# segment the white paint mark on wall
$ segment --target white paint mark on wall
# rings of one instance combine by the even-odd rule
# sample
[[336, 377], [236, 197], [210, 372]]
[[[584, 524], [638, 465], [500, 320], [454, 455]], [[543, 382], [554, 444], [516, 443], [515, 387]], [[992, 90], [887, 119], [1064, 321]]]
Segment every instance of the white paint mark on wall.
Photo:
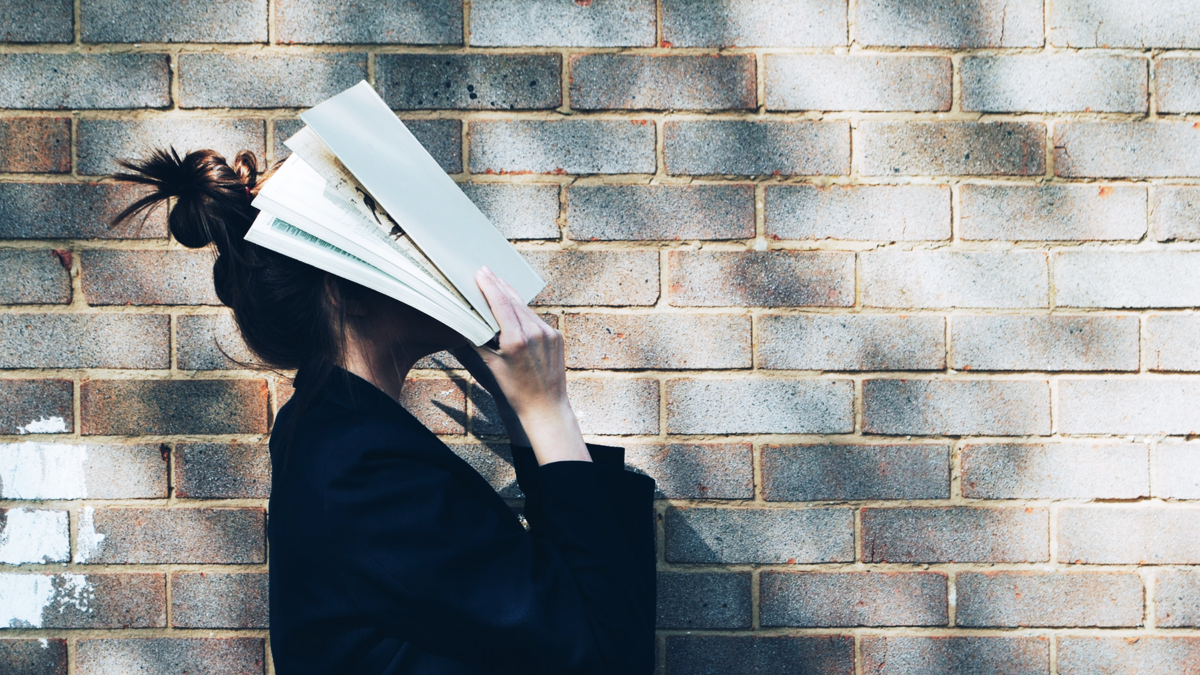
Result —
[[106, 536], [96, 532], [94, 526], [94, 508], [89, 506], [83, 508], [80, 515], [78, 538], [78, 549], [75, 556], [75, 562], [80, 563], [86, 562], [88, 558], [97, 553]]
[[88, 447], [80, 445], [60, 445], [44, 443], [27, 442], [10, 444], [0, 444], [0, 499], [82, 499], [87, 497], [85, 464], [88, 456]]
[[69, 555], [69, 541], [68, 516], [66, 511], [15, 508], [7, 510], [0, 533], [0, 563], [12, 564], [54, 562], [66, 562]]
[[68, 431], [64, 417], [54, 416], [31, 421], [30, 423], [22, 427], [18, 427], [18, 434], [37, 433], [64, 433]]
[[[70, 607], [86, 613], [95, 594], [93, 585], [89, 583], [85, 575], [71, 574], [50, 575], [38, 574], [0, 574], [0, 597], [5, 599], [0, 605], [0, 626], [12, 628], [42, 628], [47, 610], [61, 614]], [[43, 642], [43, 647], [48, 647], [48, 643]]]

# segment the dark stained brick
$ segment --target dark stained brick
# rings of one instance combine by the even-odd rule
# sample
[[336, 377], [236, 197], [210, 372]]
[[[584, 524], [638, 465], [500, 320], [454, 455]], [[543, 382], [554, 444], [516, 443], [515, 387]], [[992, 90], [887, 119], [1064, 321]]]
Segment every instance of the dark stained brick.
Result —
[[665, 526], [666, 537], [665, 552], [666, 560], [675, 563], [806, 563], [845, 562], [854, 560], [853, 513], [846, 508], [764, 509], [680, 507], [667, 510]]
[[266, 499], [270, 496], [271, 474], [270, 457], [266, 446], [257, 444], [191, 443], [183, 443], [176, 445], [173, 484], [176, 497], [198, 499]]
[[751, 577], [749, 573], [687, 573], [659, 572], [657, 578], [657, 627], [661, 629], [749, 629], [751, 625]]
[[73, 386], [71, 380], [24, 380], [0, 379], [0, 434], [50, 433], [70, 433], [73, 429]]
[[52, 251], [10, 250], [0, 250], [0, 304], [65, 304], [71, 301], [72, 293], [69, 267], [71, 258], [69, 250], [60, 255]]
[[695, 110], [754, 109], [757, 103], [755, 58], [751, 55], [715, 56], [711, 55], [679, 56], [612, 54], [588, 54], [571, 56], [570, 95], [571, 107], [580, 110], [618, 109], [653, 110]]
[[247, 508], [172, 509], [158, 508], [104, 508], [92, 510], [89, 506], [80, 520], [81, 543], [75, 552], [74, 562], [87, 564], [158, 563], [241, 564], [265, 562], [265, 514], [263, 509]]
[[78, 640], [76, 651], [76, 674], [81, 675], [104, 675], [135, 672], [141, 675], [175, 675], [182, 672], [197, 675], [263, 675], [265, 664], [265, 647], [263, 638], [89, 638]]
[[208, 370], [253, 368], [260, 363], [259, 359], [251, 352], [242, 339], [231, 314], [204, 314], [200, 315], [181, 315], [176, 318], [176, 338], [177, 364], [180, 370]]
[[176, 573], [171, 576], [172, 596], [172, 626], [179, 628], [267, 628], [269, 615], [268, 598], [268, 575], [264, 573], [251, 573], [245, 574], [208, 572], [204, 573]]
[[785, 446], [765, 446], [762, 450], [763, 498], [769, 501], [812, 501], [946, 499], [950, 497], [949, 447], [942, 445], [887, 445], [873, 446], [851, 445], [789, 445]]
[[227, 43], [267, 42], [267, 3], [263, 0], [225, 0], [221, 2], [178, 2], [174, 0], [140, 0], [134, 3], [123, 0], [80, 0], [82, 42], [105, 43], [172, 42]]
[[751, 444], [729, 443], [678, 444], [626, 444], [625, 461], [628, 466], [655, 479], [658, 496], [665, 498], [725, 499], [749, 499], [753, 497], [753, 461]]
[[873, 379], [863, 381], [862, 406], [863, 431], [868, 434], [967, 435], [1045, 435], [1050, 433], [1050, 391], [1047, 381]]
[[0, 108], [35, 109], [87, 109], [164, 108], [171, 104], [169, 89], [170, 76], [168, 55], [148, 53], [86, 54], [52, 54], [17, 53], [0, 55]]
[[558, 55], [476, 54], [382, 54], [376, 58], [376, 83], [380, 96], [394, 109], [477, 109], [500, 110], [551, 109], [562, 105], [560, 78], [562, 58]]
[[655, 150], [655, 125], [649, 120], [560, 119], [556, 120], [484, 120], [470, 123], [470, 166], [473, 173], [502, 174], [540, 173], [545, 174], [594, 174], [653, 173], [656, 167]]
[[65, 638], [37, 638], [35, 639], [0, 639], [0, 663], [5, 663], [7, 675], [67, 675], [67, 646]]
[[863, 637], [861, 644], [863, 675], [1000, 675], [1046, 675], [1049, 671], [1049, 639], [1042, 637], [1006, 637], [884, 636], [872, 635]]
[[250, 380], [87, 380], [82, 383], [81, 396], [82, 434], [87, 435], [210, 434], [227, 434], [236, 433], [261, 434], [267, 432], [267, 387], [264, 379]]
[[668, 258], [668, 292], [672, 306], [700, 306], [777, 307], [800, 306], [845, 307], [854, 305], [855, 281], [855, 259], [853, 253], [833, 252], [756, 251], [737, 252], [671, 251]]
[[366, 78], [367, 57], [364, 53], [264, 55], [260, 54], [186, 53], [179, 57], [180, 108], [268, 108], [313, 106]]
[[868, 572], [826, 573], [764, 572], [761, 577], [761, 622], [764, 627], [791, 626], [806, 627], [893, 626], [929, 626], [946, 625], [948, 621], [947, 576], [942, 573], [888, 573]]
[[365, 44], [461, 44], [463, 39], [462, 0], [392, 0], [382, 3], [346, 3], [335, 0], [279, 0], [275, 5], [275, 18], [279, 41], [283, 43]]
[[865, 175], [1010, 175], [1029, 176], [1045, 173], [1046, 126], [1039, 122], [976, 122], [870, 121], [859, 124], [855, 144], [861, 144], [862, 160], [861, 172]]
[[0, 237], [11, 239], [107, 239], [130, 238], [134, 239], [163, 238], [167, 237], [166, 208], [158, 207], [144, 222], [141, 215], [114, 227], [110, 224], [113, 217], [144, 194], [144, 189], [126, 184], [104, 183], [0, 183]]
[[208, 119], [189, 117], [167, 117], [163, 118], [128, 120], [98, 119], [81, 119], [78, 124], [77, 153], [79, 173], [90, 175], [111, 174], [121, 170], [116, 160], [145, 158], [155, 148], [173, 148], [182, 156], [191, 151], [206, 149], [216, 150], [231, 164], [239, 151], [246, 150], [253, 152], [260, 163], [260, 170], [265, 168], [265, 122], [261, 119]]
[[674, 175], [686, 174], [695, 175], [837, 175], [850, 173], [850, 130], [847, 122], [777, 121], [760, 122], [742, 121], [669, 121], [664, 124], [664, 154], [667, 173]]
[[[65, 173], [71, 170], [70, 135], [70, 119], [58, 117], [0, 118], [0, 172]], [[4, 5], [0, 5], [0, 16], [4, 15]], [[6, 22], [0, 17], [0, 26]]]
[[940, 508], [867, 508], [862, 511], [863, 559], [867, 562], [927, 563], [936, 562], [1038, 562], [1047, 560], [1049, 551], [1049, 514], [1045, 508], [1024, 508], [991, 509], [962, 507]]
[[854, 640], [852, 636], [823, 636], [802, 637], [714, 636], [671, 636], [666, 638], [666, 675], [727, 675], [734, 672], [743, 675], [773, 675], [790, 671], [807, 675], [854, 675]]
[[112, 250], [88, 250], [80, 255], [82, 290], [90, 305], [217, 305], [221, 303], [214, 290], [211, 271], [215, 256], [211, 251], [201, 249], [196, 251]]
[[72, 0], [40, 0], [36, 2], [27, 2], [20, 0], [8, 0], [0, 3], [0, 42], [23, 43], [62, 43], [71, 42], [74, 38], [73, 30], [74, 16]]

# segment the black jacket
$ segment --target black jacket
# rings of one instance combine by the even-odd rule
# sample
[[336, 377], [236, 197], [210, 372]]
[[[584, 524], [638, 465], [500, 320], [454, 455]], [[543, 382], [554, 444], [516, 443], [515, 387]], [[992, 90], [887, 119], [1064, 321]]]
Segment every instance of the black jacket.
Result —
[[[273, 481], [269, 512], [271, 644], [276, 671], [281, 675], [342, 673], [389, 674], [573, 673], [639, 675], [654, 671], [655, 568], [652, 479], [623, 470], [623, 449], [589, 444], [594, 462], [562, 461], [538, 466], [530, 448], [513, 447], [513, 460], [525, 501], [528, 531], [485, 479], [396, 402], [368, 382], [337, 369], [313, 404], [302, 412], [286, 463], [272, 438]], [[296, 414], [290, 402], [279, 411], [278, 423]], [[297, 392], [309, 385], [301, 372], [296, 381]]]

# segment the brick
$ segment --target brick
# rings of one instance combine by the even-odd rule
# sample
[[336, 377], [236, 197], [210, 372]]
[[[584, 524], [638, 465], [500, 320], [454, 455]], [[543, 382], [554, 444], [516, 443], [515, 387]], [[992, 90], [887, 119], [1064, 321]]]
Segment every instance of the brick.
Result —
[[699, 110], [754, 109], [757, 105], [756, 64], [753, 55], [664, 55], [587, 54], [571, 56], [570, 96], [571, 108], [581, 110], [624, 109], [653, 110]]
[[1160, 113], [1193, 113], [1200, 112], [1200, 59], [1174, 56], [1164, 56], [1156, 62], [1156, 94], [1158, 103], [1157, 108]]
[[87, 435], [225, 434], [262, 434], [267, 432], [267, 389], [265, 379], [248, 380], [85, 380], [81, 386], [82, 434]]
[[1195, 330], [1200, 327], [1200, 317], [1189, 314], [1163, 314], [1148, 316], [1147, 325], [1147, 368], [1154, 371], [1200, 371], [1200, 355], [1194, 348]]
[[846, 573], [764, 572], [761, 577], [761, 624], [765, 627], [939, 626], [948, 624], [947, 577], [942, 573], [900, 573], [850, 572]]
[[567, 367], [577, 369], [730, 369], [751, 367], [751, 317], [746, 315], [689, 315], [673, 314], [566, 314], [563, 333]]
[[1141, 444], [1062, 443], [1058, 444], [973, 444], [965, 446], [961, 452], [961, 482], [963, 497], [975, 499], [1133, 499], [1149, 495], [1150, 485], [1147, 447]]
[[118, 672], [135, 672], [147, 675], [167, 675], [180, 672], [202, 675], [221, 673], [228, 675], [262, 675], [265, 665], [265, 647], [263, 638], [91, 638], [78, 640], [76, 648], [76, 674], [81, 675], [105, 675]]
[[808, 315], [760, 315], [756, 332], [758, 367], [767, 369], [837, 371], [925, 370], [940, 370], [945, 368], [945, 321], [940, 317], [912, 316], [842, 315], [812, 314]]
[[248, 150], [265, 163], [265, 122], [261, 119], [205, 119], [172, 117], [166, 118], [131, 120], [79, 119], [77, 151], [79, 173], [92, 175], [111, 174], [123, 170], [115, 160], [147, 157], [153, 149], [172, 147], [182, 155], [195, 150], [214, 149], [231, 162], [239, 151]]
[[0, 55], [0, 108], [37, 109], [85, 109], [164, 108], [171, 105], [169, 61], [167, 54], [141, 53], [94, 54], [57, 54], [11, 53]]
[[783, 445], [762, 447], [762, 492], [764, 500], [799, 502], [830, 501], [948, 499], [950, 495], [949, 447], [942, 445]]
[[854, 673], [854, 638], [850, 636], [823, 635], [800, 637], [771, 636], [668, 636], [665, 641], [666, 675], [720, 675], [735, 672], [745, 675], [770, 675], [791, 670], [809, 675], [850, 675]]
[[1039, 122], [937, 122], [915, 121], [873, 121], [859, 123], [856, 140], [862, 147], [860, 171], [863, 175], [902, 175], [906, 176], [929, 175], [965, 176], [990, 175], [1038, 176], [1045, 173], [1045, 125]]
[[553, 0], [472, 0], [470, 15], [470, 41], [472, 46], [545, 46], [590, 47], [653, 46], [655, 42], [656, 9], [654, 0], [596, 0], [585, 3], [566, 3]]
[[72, 314], [0, 314], [0, 368], [132, 368], [165, 369], [170, 367], [170, 317], [165, 315]]
[[367, 44], [463, 44], [462, 0], [396, 0], [368, 5], [338, 3], [327, 0], [280, 0], [275, 6], [277, 40], [282, 43]]
[[219, 3], [182, 3], [169, 0], [143, 0], [137, 3], [131, 3], [120, 0], [82, 0], [80, 6], [82, 42], [102, 43], [175, 42], [237, 43], [267, 42], [267, 4], [259, 0], [236, 0]]
[[176, 343], [178, 367], [182, 370], [210, 370], [233, 369], [254, 367], [259, 361], [241, 339], [236, 323], [231, 314], [205, 314], [201, 315], [181, 315], [176, 317]]
[[938, 508], [867, 508], [862, 510], [863, 561], [870, 562], [916, 563], [957, 562], [1039, 562], [1048, 560], [1049, 516], [1047, 509], [1034, 507], [997, 509], [962, 507]]
[[1180, 186], [1157, 186], [1155, 192], [1152, 220], [1155, 237], [1160, 241], [1187, 240], [1200, 240], [1200, 187]]
[[850, 172], [850, 131], [848, 123], [841, 121], [720, 121], [669, 121], [664, 124], [664, 160], [667, 173], [674, 175], [844, 175]]
[[264, 573], [175, 573], [171, 575], [172, 597], [172, 626], [178, 628], [267, 628], [269, 615], [268, 598], [268, 575]]
[[70, 499], [127, 499], [167, 497], [167, 452], [157, 444], [127, 445], [102, 444], [64, 445], [47, 443], [26, 442], [0, 444], [0, 498], [31, 500]]
[[462, 184], [461, 188], [480, 210], [504, 236], [510, 239], [560, 239], [561, 233], [557, 220], [559, 213], [559, 189], [558, 185], [500, 184]]
[[657, 380], [647, 379], [606, 379], [575, 379], [568, 381], [568, 393], [583, 433], [612, 435], [659, 434], [659, 384]]
[[853, 429], [853, 388], [851, 380], [805, 379], [764, 379], [746, 380], [724, 379], [671, 379], [666, 384], [668, 434], [823, 434], [850, 433]]
[[[0, 563], [11, 565], [30, 563], [36, 564], [65, 563], [69, 560], [70, 540], [67, 511], [20, 508], [0, 509]], [[11, 625], [6, 621], [5, 626]]]
[[1164, 569], [1156, 570], [1153, 583], [1155, 607], [1155, 626], [1160, 627], [1193, 627], [1200, 626], [1200, 569]]
[[466, 385], [463, 381], [444, 378], [408, 378], [404, 384], [400, 402], [407, 409], [425, 426], [436, 434], [464, 434], [466, 419]]
[[1063, 53], [970, 57], [964, 59], [962, 66], [962, 106], [964, 110], [987, 112], [1147, 112], [1149, 96], [1147, 60], [1140, 58]]
[[826, 55], [812, 54], [796, 55], [770, 54], [765, 57], [765, 106], [770, 110], [949, 111], [951, 104], [951, 59], [938, 56]]
[[87, 512], [80, 520], [80, 543], [73, 562], [90, 564], [167, 563], [230, 564], [265, 563], [265, 515], [263, 509], [247, 508], [172, 509], [154, 508], [124, 508], [92, 509], [86, 506]]
[[869, 241], [909, 241], [948, 240], [951, 235], [950, 190], [948, 186], [930, 185], [879, 186], [867, 185], [821, 187], [812, 185], [769, 185], [765, 188], [764, 222], [766, 235], [772, 238], [809, 240], [826, 239]]
[[69, 380], [54, 380], [50, 379], [28, 380], [2, 379], [0, 383], [0, 434], [39, 434], [70, 433], [73, 429], [73, 383]]
[[1048, 306], [1049, 285], [1047, 254], [1037, 251], [871, 251], [861, 253], [862, 304], [869, 307], [930, 308], [1031, 308]]
[[1142, 507], [1100, 506], [1065, 508], [1060, 511], [1058, 527], [1058, 558], [1061, 562], [1099, 564], [1130, 564], [1147, 565], [1200, 563], [1200, 540], [1194, 535], [1200, 526], [1200, 507], [1176, 506]]
[[672, 443], [670, 444], [626, 445], [625, 460], [627, 465], [655, 479], [658, 497], [671, 499], [752, 499], [754, 490], [752, 445], [745, 443], [708, 443], [700, 444]]
[[315, 105], [366, 78], [367, 56], [363, 53], [338, 53], [270, 55], [261, 54], [186, 53], [179, 55], [179, 106], [183, 108], [256, 108], [305, 107]]
[[8, 611], [0, 610], [0, 625], [7, 627], [78, 629], [152, 628], [166, 626], [166, 589], [165, 576], [161, 574], [124, 574], [0, 574], [0, 590], [7, 601]]
[[1137, 371], [1139, 364], [1139, 322], [1137, 316], [1053, 315], [1049, 316], [968, 315], [954, 317], [952, 325], [953, 359], [952, 368], [963, 370], [1002, 371], [1114, 371], [1118, 370]]
[[516, 474], [512, 464], [511, 449], [506, 443], [453, 443], [448, 446], [472, 466], [504, 498], [521, 498], [525, 496], [520, 490], [516, 480]]
[[655, 132], [653, 123], [646, 120], [615, 120], [572, 119], [568, 120], [480, 121], [470, 123], [470, 171], [477, 173], [614, 174], [625, 173], [654, 173], [656, 165], [654, 146]]
[[857, 42], [864, 45], [963, 48], [994, 47], [1035, 47], [1043, 45], [1043, 0], [981, 0], [969, 4], [954, 0], [934, 0], [914, 4], [905, 0], [864, 0], [858, 5], [857, 28]]
[[1117, 0], [1058, 0], [1051, 3], [1050, 24], [1050, 36], [1052, 45], [1079, 48], [1095, 47], [1112, 48], [1125, 47], [1143, 49], [1156, 47], [1167, 48], [1200, 48], [1200, 26], [1195, 19], [1194, 6], [1187, 0], [1161, 0], [1146, 6], [1121, 2]]
[[52, 251], [10, 250], [0, 250], [0, 304], [65, 304], [70, 302], [72, 296], [69, 263], [69, 254], [61, 256]]
[[172, 485], [176, 497], [196, 499], [266, 499], [270, 496], [271, 476], [271, 461], [266, 445], [256, 444], [194, 443], [180, 443], [176, 448]]
[[522, 255], [547, 282], [546, 288], [534, 299], [532, 305], [551, 306], [647, 306], [655, 304], [659, 296], [659, 256], [655, 251], [523, 251]]
[[1200, 303], [1200, 282], [1193, 273], [1200, 260], [1196, 253], [1179, 251], [1092, 251], [1057, 252], [1054, 256], [1056, 292], [1056, 303], [1061, 306], [1123, 308], [1192, 307]]
[[81, 252], [80, 257], [82, 290], [90, 305], [221, 305], [214, 289], [211, 270], [215, 257], [210, 250], [192, 251], [164, 250], [92, 250]]
[[583, 241], [694, 240], [716, 240], [749, 239], [755, 237], [755, 199], [753, 185], [592, 185], [588, 186], [571, 186], [567, 191], [566, 217], [569, 237]]
[[732, 2], [713, 3], [705, 0], [662, 0], [662, 46], [687, 47], [832, 47], [847, 45], [846, 0], [736, 0]]
[[1200, 176], [1200, 130], [1191, 122], [1161, 120], [1153, 122], [1062, 122], [1055, 125], [1054, 137], [1055, 171], [1057, 175], [1067, 177], [1149, 177]]
[[[401, 121], [447, 173], [459, 173], [463, 170], [461, 121], [450, 119], [402, 119]], [[292, 153], [282, 144], [304, 126], [301, 120], [275, 120], [275, 139], [274, 156], [277, 161], [285, 159]], [[469, 186], [463, 185], [464, 190]]]
[[1049, 672], [1049, 640], [1044, 637], [1000, 637], [894, 636], [871, 635], [862, 637], [861, 646], [863, 675], [992, 675], [1002, 673], [1006, 675], [1044, 675]]
[[[3, 2], [0, 6], [0, 42], [13, 43], [64, 43], [74, 41], [73, 17], [73, 2], [69, 0], [47, 0], [31, 4], [15, 1]], [[41, 671], [34, 669], [30, 673]], [[63, 666], [65, 674], [65, 661]]]
[[818, 563], [853, 561], [854, 557], [853, 524], [852, 510], [841, 508], [794, 509], [721, 509], [694, 507], [677, 507], [666, 511], [665, 530], [666, 534], [665, 549], [666, 560], [675, 563]]
[[1182, 675], [1193, 675], [1200, 660], [1200, 639], [1193, 637], [1103, 637], [1063, 636], [1058, 639], [1058, 672], [1062, 675], [1083, 675], [1093, 673], [1119, 673], [1123, 675], [1154, 675], [1162, 673], [1178, 673]]
[[[25, 173], [64, 173], [71, 171], [70, 134], [70, 122], [69, 118], [47, 117], [30, 118], [0, 118], [0, 172]], [[0, 19], [0, 25], [6, 24], [6, 20]]]
[[854, 305], [855, 283], [855, 262], [853, 253], [816, 251], [741, 251], [733, 252], [673, 251], [668, 254], [670, 305], [677, 306], [797, 307], [801, 306], [848, 307]]
[[1143, 588], [1140, 576], [1130, 573], [960, 572], [956, 578], [957, 596], [956, 625], [967, 627], [1102, 627], [1141, 626], [1143, 613]]
[[747, 573], [685, 573], [659, 572], [657, 576], [657, 628], [665, 629], [751, 629], [751, 575]]
[[1051, 185], [1029, 186], [995, 185], [964, 185], [960, 191], [961, 224], [960, 235], [965, 240], [1047, 241], [1087, 240], [1139, 240], [1146, 232], [1147, 195], [1144, 186]]
[[560, 83], [561, 59], [559, 55], [481, 54], [382, 54], [376, 59], [376, 81], [380, 96], [394, 109], [482, 109], [495, 110], [554, 109], [563, 103]]
[[1069, 434], [1191, 434], [1200, 429], [1200, 381], [1189, 379], [1126, 380], [1122, 379], [1067, 379], [1059, 382], [1059, 432]]
[[1153, 492], [1156, 497], [1171, 499], [1200, 499], [1200, 452], [1194, 444], [1163, 442], [1157, 445], [1154, 458], [1155, 474], [1153, 481]]
[[9, 675], [67, 675], [67, 647], [65, 639], [47, 638], [35, 639], [0, 639], [0, 662], [6, 665]]
[[136, 239], [167, 238], [166, 208], [156, 209], [144, 222], [140, 216], [116, 226], [110, 225], [112, 218], [145, 193], [144, 189], [129, 184], [107, 183], [0, 183], [0, 237], [12, 239]]
[[863, 432], [869, 434], [962, 436], [967, 435], [1045, 435], [1051, 432], [1049, 387], [1046, 381], [965, 380], [961, 379], [938, 380], [875, 379], [863, 381]]

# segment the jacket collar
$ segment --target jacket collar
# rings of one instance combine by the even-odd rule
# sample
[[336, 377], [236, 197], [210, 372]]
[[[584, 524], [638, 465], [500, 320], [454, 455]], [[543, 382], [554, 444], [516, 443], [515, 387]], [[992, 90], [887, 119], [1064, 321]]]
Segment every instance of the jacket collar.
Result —
[[[375, 411], [373, 412], [399, 413], [407, 415], [408, 411], [401, 405], [377, 387], [364, 379], [340, 367], [335, 366], [326, 381], [322, 386], [317, 398], [323, 398], [348, 409], [362, 412]], [[313, 379], [314, 375], [311, 371], [303, 368], [298, 371], [293, 383], [297, 390], [318, 384]]]

